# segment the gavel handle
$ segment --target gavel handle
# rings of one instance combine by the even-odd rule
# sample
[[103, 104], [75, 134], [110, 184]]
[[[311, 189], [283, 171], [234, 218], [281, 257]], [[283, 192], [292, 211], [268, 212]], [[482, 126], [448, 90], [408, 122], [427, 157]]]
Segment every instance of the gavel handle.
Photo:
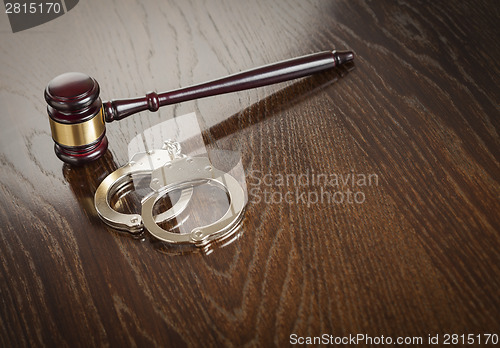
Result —
[[306, 76], [338, 66], [353, 59], [353, 52], [338, 52], [334, 51], [321, 52], [284, 61], [253, 69], [208, 82], [158, 94], [154, 92], [147, 93], [145, 97], [134, 98], [108, 101], [103, 103], [105, 118], [106, 122], [111, 122], [115, 120], [119, 120], [136, 113], [147, 110], [156, 111], [162, 106], [174, 104], [186, 101], [259, 87], [282, 82]]

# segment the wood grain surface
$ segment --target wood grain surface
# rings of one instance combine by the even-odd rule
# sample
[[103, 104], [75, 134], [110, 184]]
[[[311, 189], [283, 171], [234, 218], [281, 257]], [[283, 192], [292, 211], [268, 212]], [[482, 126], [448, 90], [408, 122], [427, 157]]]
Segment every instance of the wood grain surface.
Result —
[[[375, 337], [422, 337], [426, 344], [429, 335], [460, 334], [500, 334], [500, 135], [500, 64], [500, 8], [496, 1], [264, 1], [111, 1], [81, 0], [73, 10], [50, 22], [13, 35], [5, 12], [0, 15], [0, 347], [132, 346], [287, 346], [291, 336], [349, 335], [366, 334]], [[228, 150], [239, 153], [245, 170], [249, 201], [238, 240], [209, 254], [169, 255], [148, 233], [136, 238], [104, 226], [93, 207], [93, 192], [106, 175], [128, 161], [127, 145], [136, 135], [168, 119], [195, 111], [209, 152]], [[273, 86], [180, 104], [106, 125], [110, 151], [101, 159], [83, 168], [64, 165], [55, 156], [42, 93], [49, 80], [63, 72], [80, 70], [100, 82], [102, 99], [140, 96], [152, 89], [163, 91], [204, 81], [276, 61], [332, 48], [353, 50], [357, 57], [352, 67]], [[303, 182], [280, 185], [273, 180], [283, 175], [311, 177], [315, 174], [370, 175], [378, 180], [366, 185], [327, 186], [321, 183]], [[322, 190], [344, 191], [347, 187], [359, 193], [360, 203], [313, 201]], [[305, 193], [307, 200], [276, 201], [290, 192]], [[137, 209], [139, 199], [130, 196], [124, 209]]]

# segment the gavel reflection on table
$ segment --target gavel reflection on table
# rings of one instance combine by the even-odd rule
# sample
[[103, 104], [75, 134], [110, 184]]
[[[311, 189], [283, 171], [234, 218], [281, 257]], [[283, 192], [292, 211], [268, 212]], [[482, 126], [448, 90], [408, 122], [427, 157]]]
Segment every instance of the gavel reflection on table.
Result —
[[48, 104], [47, 110], [56, 154], [62, 161], [74, 165], [81, 165], [99, 158], [106, 152], [108, 142], [105, 133], [105, 122], [115, 121], [145, 110], [156, 111], [163, 106], [206, 97], [264, 86], [299, 78], [339, 66], [354, 59], [353, 53], [349, 51], [339, 52], [334, 50], [317, 53], [280, 62], [246, 71], [208, 82], [159, 94], [151, 91], [143, 97], [108, 101], [103, 103], [99, 97], [100, 90], [99, 85], [95, 79], [82, 73], [71, 72], [60, 75], [51, 80], [45, 90], [45, 98]]

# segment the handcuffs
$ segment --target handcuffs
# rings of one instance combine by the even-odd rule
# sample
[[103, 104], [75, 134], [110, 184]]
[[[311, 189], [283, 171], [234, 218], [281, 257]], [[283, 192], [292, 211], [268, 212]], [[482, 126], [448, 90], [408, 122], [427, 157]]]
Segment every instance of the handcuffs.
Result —
[[[214, 241], [224, 239], [237, 227], [243, 216], [246, 202], [243, 188], [234, 177], [215, 168], [207, 157], [190, 157], [182, 154], [180, 144], [167, 139], [161, 149], [135, 154], [127, 164], [108, 175], [97, 188], [94, 201], [96, 210], [100, 218], [108, 225], [113, 228], [134, 233], [141, 232], [145, 227], [153, 236], [162, 241], [173, 244], [191, 244], [202, 247]], [[158, 223], [165, 222], [173, 219], [185, 210], [193, 194], [193, 187], [200, 184], [207, 184], [216, 186], [226, 191], [229, 199], [229, 208], [221, 218], [215, 222], [207, 225], [194, 228], [188, 233], [184, 234], [174, 233], [161, 228]], [[150, 187], [153, 191], [141, 200], [141, 214], [126, 214], [118, 212], [112, 208], [110, 202], [112, 197], [122, 188], [131, 183], [133, 177], [139, 175], [151, 175]], [[175, 190], [182, 190], [179, 199], [171, 208], [166, 211], [154, 216], [153, 211], [154, 206], [160, 199]]]

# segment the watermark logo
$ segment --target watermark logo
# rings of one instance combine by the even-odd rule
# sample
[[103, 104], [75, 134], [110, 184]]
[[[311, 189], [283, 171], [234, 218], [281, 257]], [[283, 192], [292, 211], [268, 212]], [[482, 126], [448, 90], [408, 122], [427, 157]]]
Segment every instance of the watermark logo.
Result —
[[353, 169], [348, 173], [320, 173], [308, 172], [299, 174], [293, 173], [284, 174], [266, 173], [256, 170], [248, 172], [249, 190], [249, 202], [256, 204], [262, 202], [269, 204], [301, 204], [309, 206], [316, 204], [363, 204], [367, 199], [364, 188], [379, 185], [379, 175], [372, 173], [356, 173]]
[[12, 31], [14, 33], [38, 26], [61, 16], [73, 8], [78, 4], [79, 0], [39, 1], [16, 1], [4, 0], [5, 8], [5, 12], [8, 16]]

